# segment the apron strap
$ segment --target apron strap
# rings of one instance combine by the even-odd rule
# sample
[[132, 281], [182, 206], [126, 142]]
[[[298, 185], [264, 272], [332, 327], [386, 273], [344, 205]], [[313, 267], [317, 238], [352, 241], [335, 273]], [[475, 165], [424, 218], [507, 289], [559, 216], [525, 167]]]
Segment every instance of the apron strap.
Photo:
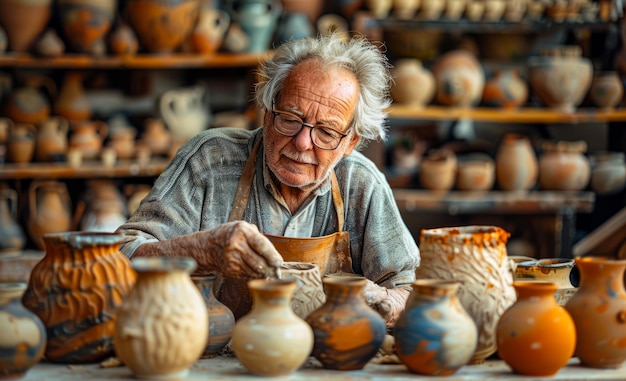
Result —
[[338, 185], [338, 181], [334, 170], [333, 169], [331, 176], [332, 191], [333, 201], [337, 214], [338, 223], [338, 227], [337, 231], [339, 232], [343, 231], [344, 221], [344, 206], [343, 201], [340, 190]]

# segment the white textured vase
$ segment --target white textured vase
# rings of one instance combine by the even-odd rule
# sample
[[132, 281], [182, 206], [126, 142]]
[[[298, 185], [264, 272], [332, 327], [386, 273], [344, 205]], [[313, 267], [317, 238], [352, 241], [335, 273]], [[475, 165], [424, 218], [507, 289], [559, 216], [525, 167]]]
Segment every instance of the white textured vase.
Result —
[[506, 249], [509, 233], [497, 226], [465, 226], [421, 230], [419, 243], [422, 261], [416, 272], [416, 279], [439, 279], [460, 281], [462, 285], [459, 290], [458, 296], [462, 304], [474, 321], [478, 329], [478, 343], [470, 364], [481, 363], [497, 350], [496, 333], [496, 326], [500, 317], [516, 300], [512, 273]]

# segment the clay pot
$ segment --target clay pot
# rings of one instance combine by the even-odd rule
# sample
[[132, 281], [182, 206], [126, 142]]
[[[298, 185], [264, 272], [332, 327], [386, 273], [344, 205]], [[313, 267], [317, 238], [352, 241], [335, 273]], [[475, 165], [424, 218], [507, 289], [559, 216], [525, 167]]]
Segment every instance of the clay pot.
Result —
[[500, 21], [504, 15], [508, 1], [504, 0], [484, 0], [485, 4], [485, 8], [483, 16], [484, 20], [493, 22]]
[[312, 327], [315, 339], [312, 355], [321, 362], [324, 368], [338, 370], [355, 370], [362, 369], [376, 354], [382, 345], [386, 332], [385, 321], [377, 312], [367, 305], [363, 297], [363, 292], [367, 283], [367, 279], [359, 276], [331, 276], [323, 278], [324, 289], [326, 294], [326, 302], [306, 318], [307, 323]]
[[126, 5], [126, 13], [129, 24], [133, 29], [139, 39], [141, 47], [152, 53], [163, 54], [168, 54], [177, 50], [190, 35], [197, 21], [200, 5], [197, 0], [174, 0], [165, 2], [158, 0], [127, 0]]
[[40, 34], [44, 31], [51, 17], [52, 11], [52, 0], [5, 0], [0, 3], [0, 25], [7, 34], [9, 45], [9, 50], [16, 52], [27, 52]]
[[46, 360], [59, 363], [85, 363], [101, 361], [113, 355], [113, 334], [116, 314], [122, 302], [135, 282], [135, 275], [126, 256], [119, 251], [119, 247], [125, 238], [117, 234], [99, 233], [65, 232], [45, 235], [45, 256], [32, 270], [27, 291], [23, 298], [24, 305], [40, 317], [47, 329], [48, 337], [45, 353]]
[[626, 303], [626, 293], [624, 289], [624, 274], [626, 267], [626, 261], [599, 257], [576, 258], [576, 265], [580, 272], [580, 282], [578, 290], [567, 303], [565, 307], [572, 317], [576, 327], [576, 347], [574, 355], [579, 358], [582, 366], [597, 368], [620, 368], [626, 359], [626, 347], [622, 344], [626, 339], [625, 319]]
[[196, 268], [196, 263], [192, 258], [179, 258], [151, 257], [149, 258], [137, 258], [132, 261], [132, 267], [137, 271], [137, 281], [120, 306], [115, 324], [114, 337], [115, 353], [131, 370], [136, 378], [163, 379], [183, 379], [188, 373], [190, 368], [201, 355], [206, 345], [209, 331], [207, 309], [202, 296], [191, 280], [189, 274]]
[[322, 276], [319, 267], [311, 263], [299, 262], [284, 262], [280, 269], [281, 270], [283, 279], [295, 279], [298, 286], [290, 302], [291, 307], [295, 314], [301, 318], [304, 319], [313, 311], [320, 307], [325, 302], [326, 298], [323, 287], [322, 280]]
[[526, 83], [515, 70], [496, 70], [491, 78], [488, 79], [483, 90], [482, 101], [486, 106], [495, 107], [500, 107], [506, 109], [515, 109], [525, 104], [528, 97], [528, 87]]
[[97, 46], [103, 44], [106, 34], [110, 31], [117, 6], [117, 0], [58, 0], [57, 4], [61, 27], [65, 38], [72, 49], [77, 52], [98, 55], [100, 47]]
[[598, 107], [608, 110], [612, 109], [622, 101], [624, 90], [622, 82], [617, 73], [617, 72], [612, 71], [610, 72], [603, 72], [595, 73], [589, 91], [589, 97], [592, 103]]
[[172, 138], [170, 133], [166, 128], [162, 120], [154, 118], [148, 118], [144, 124], [144, 130], [141, 137], [141, 143], [147, 146], [150, 150], [152, 155], [160, 155], [167, 156], [169, 152]]
[[125, 199], [115, 183], [111, 180], [107, 179], [92, 179], [87, 182], [87, 190], [76, 206], [72, 226], [84, 231], [99, 232], [115, 232], [118, 227], [125, 223], [128, 218]]
[[427, 156], [423, 157], [419, 166], [419, 179], [422, 186], [427, 189], [437, 191], [446, 191], [451, 189], [454, 185], [457, 167], [457, 158], [453, 151], [444, 149], [434, 151], [430, 152]]
[[52, 117], [39, 124], [36, 136], [35, 156], [36, 160], [45, 162], [58, 161], [64, 160], [68, 147], [68, 142], [69, 124], [67, 120], [61, 117]]
[[235, 323], [235, 319], [231, 310], [217, 299], [214, 294], [215, 274], [201, 277], [197, 276], [191, 278], [194, 284], [198, 289], [202, 296], [208, 312], [208, 342], [200, 358], [211, 358], [217, 356], [219, 352], [228, 344], [231, 339]]
[[392, 17], [400, 19], [409, 19], [413, 18], [416, 14], [419, 8], [421, 1], [419, 0], [392, 0]]
[[439, 20], [443, 12], [446, 7], [446, 0], [421, 0], [419, 3], [419, 9], [417, 17], [422, 20]]
[[213, 54], [220, 48], [227, 30], [230, 24], [230, 17], [228, 13], [222, 10], [213, 8], [202, 7], [199, 12], [198, 21], [191, 34], [190, 41], [192, 47], [194, 51], [200, 54]]
[[9, 253], [19, 252], [24, 248], [26, 241], [26, 236], [21, 226], [18, 222], [18, 217], [17, 213], [18, 207], [18, 196], [16, 191], [3, 184], [0, 188], [0, 256]]
[[444, 376], [454, 374], [461, 367], [468, 363], [473, 354], [476, 347], [478, 333], [473, 320], [458, 300], [457, 292], [461, 283], [454, 281], [425, 279], [414, 281], [412, 285], [413, 290], [408, 299], [404, 310], [395, 324], [394, 329], [395, 346], [397, 355], [401, 362], [407, 366], [409, 370], [415, 373], [425, 375]]
[[38, 363], [43, 357], [46, 344], [46, 330], [40, 318], [24, 307], [21, 300], [27, 287], [27, 283], [0, 283], [0, 322], [2, 322], [2, 336], [0, 336], [0, 374], [0, 379], [19, 379], [25, 376], [29, 369]]
[[490, 156], [483, 154], [472, 154], [459, 158], [456, 179], [456, 186], [459, 190], [470, 191], [482, 191], [489, 190], [493, 187], [495, 180], [495, 162]]
[[555, 375], [560, 369], [566, 365], [574, 353], [576, 342], [576, 330], [574, 322], [568, 312], [555, 302], [554, 293], [558, 286], [550, 282], [536, 282], [516, 281], [514, 285], [517, 295], [517, 300], [501, 317], [496, 328], [498, 351], [498, 356], [518, 374], [537, 377], [549, 377]]
[[62, 55], [65, 51], [65, 45], [54, 29], [49, 29], [37, 40], [33, 47], [34, 52], [38, 55], [42, 57], [58, 57]]
[[544, 258], [539, 260], [533, 259], [518, 262], [515, 267], [514, 272], [514, 279], [521, 281], [540, 281], [553, 283], [557, 286], [557, 290], [553, 293], [558, 305], [565, 305], [577, 289], [571, 284], [571, 276], [572, 270], [575, 266], [574, 260], [566, 258]]
[[574, 46], [572, 47], [562, 47], [543, 52], [544, 56], [530, 57], [527, 62], [530, 86], [534, 92], [545, 105], [563, 112], [573, 112], [583, 99], [590, 87], [592, 78], [592, 65], [589, 59], [581, 57], [580, 47]]
[[66, 183], [54, 180], [35, 180], [29, 185], [28, 196], [27, 230], [31, 239], [40, 250], [46, 250], [45, 235], [65, 232], [71, 229], [71, 213], [72, 207]]
[[299, 39], [312, 37], [315, 33], [315, 28], [308, 19], [307, 15], [303, 13], [284, 13], [279, 18], [277, 27], [273, 39], [273, 44], [279, 45], [293, 39]]
[[72, 122], [90, 120], [92, 115], [92, 107], [85, 93], [82, 82], [83, 80], [83, 74], [78, 72], [68, 72], [65, 76], [59, 93], [54, 104], [54, 110], [55, 114], [64, 118]]
[[535, 186], [538, 178], [538, 160], [533, 148], [528, 137], [517, 134], [504, 134], [497, 151], [495, 160], [496, 164], [496, 181], [499, 187], [504, 190], [528, 190]]
[[591, 174], [591, 165], [589, 159], [583, 154], [586, 150], [586, 143], [582, 141], [569, 142], [565, 141], [543, 143], [543, 152], [539, 158], [539, 182], [542, 189], [551, 190], [581, 190], [585, 188], [589, 182]]
[[374, 18], [379, 19], [383, 19], [388, 17], [393, 5], [393, 0], [364, 0], [364, 4], [365, 8], [369, 10], [369, 12]]
[[430, 103], [435, 93], [435, 79], [431, 72], [423, 67], [420, 60], [407, 58], [396, 61], [394, 67], [391, 71], [394, 81], [391, 87], [390, 92], [394, 102], [412, 107], [422, 107]]
[[[28, 123], [36, 125], [50, 117], [50, 102], [48, 97], [54, 98], [56, 95], [56, 85], [50, 78], [42, 75], [32, 74], [27, 74], [22, 77], [23, 85], [16, 87], [10, 94], [4, 105], [5, 115], [16, 123]], [[47, 96], [42, 92], [43, 88], [47, 91]]]
[[436, 94], [436, 100], [443, 105], [461, 107], [469, 107], [474, 106], [479, 103], [482, 97], [485, 81], [485, 76], [481, 64], [473, 54], [465, 50], [454, 50], [444, 54], [437, 59], [432, 69], [436, 82], [437, 87]]
[[118, 158], [127, 160], [132, 158], [135, 156], [136, 146], [135, 139], [137, 132], [135, 128], [131, 126], [124, 126], [112, 129], [109, 136], [108, 146], [114, 149]]
[[108, 127], [105, 122], [97, 121], [81, 121], [72, 125], [69, 141], [69, 149], [78, 149], [81, 151], [83, 159], [96, 159], [100, 154], [104, 140], [108, 134]]
[[592, 189], [599, 195], [608, 195], [617, 193], [624, 189], [626, 182], [626, 169], [625, 156], [623, 152], [601, 152], [590, 156], [591, 168], [591, 180], [590, 184]]
[[26, 123], [19, 123], [15, 124], [10, 124], [9, 133], [6, 145], [7, 147], [7, 159], [9, 162], [21, 164], [30, 163], [33, 158], [35, 150], [37, 131], [34, 125]]
[[445, 7], [445, 13], [444, 15], [446, 19], [451, 20], [459, 20], [464, 14], [465, 10], [467, 6], [467, 2], [472, 0], [447, 0]]
[[481, 363], [497, 350], [495, 331], [498, 320], [505, 310], [515, 302], [515, 292], [512, 285], [513, 278], [506, 252], [506, 243], [510, 234], [500, 228], [493, 226], [464, 226], [433, 229], [424, 229], [420, 232], [419, 243], [422, 261], [416, 272], [416, 279], [434, 279], [453, 280], [462, 282], [458, 295], [462, 305], [472, 317], [478, 329], [479, 335], [476, 349], [469, 363], [474, 364]]
[[118, 22], [108, 37], [108, 44], [112, 53], [119, 56], [135, 56], [139, 49], [139, 41], [133, 29], [119, 18]]
[[289, 375], [301, 367], [309, 356], [313, 345], [313, 333], [310, 327], [294, 313], [290, 306], [290, 299], [297, 287], [296, 280], [255, 279], [248, 282], [248, 287], [252, 297], [253, 303], [251, 311], [237, 321], [232, 335], [231, 346], [238, 359], [246, 369], [257, 375], [275, 377]]

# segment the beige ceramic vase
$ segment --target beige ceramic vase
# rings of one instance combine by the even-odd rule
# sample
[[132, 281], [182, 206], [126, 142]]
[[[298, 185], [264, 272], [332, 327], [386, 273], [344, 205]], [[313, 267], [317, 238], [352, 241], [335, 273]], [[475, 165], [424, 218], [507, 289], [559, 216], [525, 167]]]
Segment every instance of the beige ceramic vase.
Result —
[[435, 93], [435, 79], [431, 72], [423, 67], [420, 60], [408, 58], [404, 58], [396, 61], [391, 73], [394, 79], [394, 82], [390, 90], [394, 102], [403, 105], [414, 107], [422, 107], [430, 103]]
[[457, 49], [447, 52], [438, 58], [432, 68], [436, 81], [436, 100], [443, 105], [461, 107], [469, 107], [474, 106], [481, 100], [485, 83], [485, 75], [481, 64], [473, 53], [466, 50]]
[[421, 230], [419, 244], [423, 263], [416, 269], [416, 279], [439, 279], [460, 281], [462, 285], [458, 293], [461, 303], [476, 323], [479, 333], [477, 347], [469, 364], [478, 364], [497, 351], [496, 336], [496, 325], [500, 317], [516, 300], [512, 273], [507, 255], [506, 243], [510, 234], [500, 228], [493, 226], [465, 226]]
[[551, 190], [568, 190], [573, 191], [585, 189], [588, 184], [591, 176], [591, 165], [589, 160], [584, 154], [587, 146], [585, 141], [560, 141], [556, 142], [544, 142], [543, 147], [543, 152], [539, 158], [539, 182], [542, 189]]
[[153, 257], [151, 258], [137, 258], [132, 261], [133, 268], [137, 271], [137, 282], [120, 307], [115, 325], [114, 344], [116, 354], [131, 370], [135, 377], [155, 379], [180, 379], [187, 375], [190, 367], [199, 359], [207, 343], [209, 329], [207, 308], [200, 292], [193, 283], [189, 274], [197, 266], [192, 258], [175, 258]]
[[535, 186], [538, 178], [538, 160], [528, 137], [517, 134], [505, 134], [501, 141], [496, 154], [496, 182], [501, 189], [509, 191], [528, 190]]
[[495, 180], [495, 162], [489, 155], [476, 153], [474, 154], [468, 155], [459, 159], [456, 178], [456, 186], [459, 190], [470, 191], [484, 191], [489, 190], [493, 187]]
[[595, 74], [593, 78], [589, 92], [589, 97], [593, 104], [605, 110], [611, 110], [622, 101], [624, 91], [621, 79], [615, 71], [611, 71], [609, 72], [600, 72]]
[[295, 279], [298, 286], [290, 302], [291, 308], [298, 317], [305, 319], [310, 313], [318, 308], [325, 302], [326, 298], [323, 287], [321, 271], [317, 265], [311, 263], [299, 262], [284, 262], [281, 268], [282, 278], [287, 279]]
[[454, 152], [446, 149], [443, 149], [431, 152], [427, 156], [423, 157], [419, 166], [419, 179], [422, 186], [426, 189], [437, 191], [445, 191], [449, 190], [454, 186], [457, 168], [457, 159]]
[[30, 49], [37, 38], [45, 29], [52, 15], [53, 0], [5, 0], [0, 3], [0, 26], [5, 30], [8, 40], [8, 46], [10, 51], [19, 52], [26, 52]]
[[297, 287], [296, 280], [253, 279], [248, 282], [248, 286], [253, 302], [251, 311], [237, 321], [232, 335], [231, 346], [238, 360], [251, 372], [257, 375], [275, 377], [289, 375], [302, 366], [310, 354], [313, 347], [313, 333], [311, 327], [294, 313], [290, 306], [290, 300]]

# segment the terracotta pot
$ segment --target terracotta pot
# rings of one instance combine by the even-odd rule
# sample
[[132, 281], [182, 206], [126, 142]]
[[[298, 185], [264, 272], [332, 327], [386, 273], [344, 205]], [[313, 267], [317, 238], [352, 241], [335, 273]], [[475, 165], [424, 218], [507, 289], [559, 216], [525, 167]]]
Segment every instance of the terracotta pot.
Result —
[[[56, 85], [50, 78], [42, 75], [32, 74], [27, 74], [22, 79], [23, 84], [15, 88], [10, 94], [4, 105], [5, 115], [16, 123], [28, 123], [36, 125], [50, 117], [50, 102], [49, 98], [54, 98], [56, 95]], [[47, 95], [42, 92], [45, 88]]]
[[128, 217], [126, 207], [126, 202], [121, 192], [113, 181], [108, 179], [92, 179], [87, 181], [87, 190], [77, 204], [74, 214], [72, 225], [73, 226], [83, 231], [100, 232], [115, 232], [118, 227], [125, 223]]
[[137, 282], [120, 306], [115, 324], [114, 337], [114, 345], [116, 354], [131, 370], [136, 378], [162, 379], [183, 379], [188, 373], [190, 368], [201, 355], [206, 345], [209, 331], [207, 308], [200, 293], [191, 280], [189, 274], [196, 268], [196, 263], [193, 259], [180, 257], [176, 258], [152, 257], [148, 258], [137, 258], [132, 261], [132, 266], [137, 272]]
[[323, 287], [322, 280], [322, 276], [319, 267], [311, 263], [299, 262], [284, 262], [281, 269], [283, 279], [292, 279], [296, 280], [298, 286], [291, 299], [290, 304], [292, 309], [297, 316], [304, 319], [313, 311], [320, 307], [325, 302], [326, 298]]
[[394, 102], [412, 107], [422, 107], [430, 103], [435, 93], [435, 81], [434, 77], [430, 71], [424, 68], [420, 60], [407, 58], [396, 61], [391, 73], [394, 79], [390, 92]]
[[32, 270], [27, 291], [23, 298], [24, 305], [40, 317], [47, 329], [48, 337], [45, 353], [46, 360], [59, 363], [87, 363], [100, 361], [113, 355], [113, 333], [117, 310], [135, 282], [135, 275], [127, 258], [119, 250], [119, 246], [123, 241], [123, 237], [115, 234], [100, 233], [64, 232], [44, 236], [46, 255]]
[[504, 190], [528, 190], [535, 186], [538, 178], [538, 160], [533, 148], [528, 137], [517, 134], [505, 134], [502, 139], [496, 153], [496, 181], [499, 187]]
[[108, 139], [108, 146], [114, 149], [118, 158], [127, 160], [133, 158], [136, 152], [136, 145], [135, 138], [138, 130], [131, 126], [123, 126], [111, 130]]
[[43, 122], [38, 125], [38, 130], [36, 136], [35, 156], [36, 160], [45, 162], [66, 160], [64, 159], [68, 149], [68, 142], [69, 124], [67, 120], [61, 117], [52, 117]]
[[593, 104], [606, 110], [612, 109], [621, 103], [624, 91], [622, 82], [618, 75], [614, 70], [609, 72], [603, 72], [595, 73], [589, 91], [589, 97]]
[[39, 38], [38, 38], [33, 47], [34, 52], [39, 56], [44, 57], [57, 57], [62, 56], [65, 51], [65, 45], [54, 29], [49, 29]]
[[10, 126], [8, 138], [6, 145], [7, 149], [7, 159], [9, 162], [23, 164], [32, 162], [35, 150], [37, 131], [34, 125], [26, 123], [18, 123]]
[[249, 281], [248, 285], [253, 301], [253, 306], [249, 313], [239, 319], [235, 325], [232, 337], [231, 346], [238, 359], [246, 369], [257, 375], [273, 377], [289, 375], [302, 366], [310, 354], [313, 343], [313, 333], [310, 327], [294, 313], [290, 306], [290, 299], [297, 287], [296, 280], [253, 279]]
[[377, 312], [367, 305], [363, 297], [363, 292], [368, 280], [359, 276], [332, 276], [323, 278], [324, 289], [326, 294], [326, 302], [320, 307], [308, 315], [306, 321], [312, 327], [315, 339], [312, 355], [321, 362], [324, 368], [338, 370], [355, 370], [362, 369], [376, 354], [382, 345], [386, 332], [385, 321]]
[[475, 56], [468, 51], [459, 49], [448, 52], [439, 57], [432, 68], [436, 81], [436, 99], [440, 104], [459, 107], [469, 107], [474, 106], [479, 103], [482, 97], [485, 81], [485, 75], [481, 64]]
[[495, 332], [497, 321], [507, 308], [515, 302], [515, 292], [512, 285], [513, 278], [506, 252], [506, 243], [510, 234], [500, 228], [493, 226], [464, 226], [433, 229], [424, 229], [420, 232], [419, 243], [422, 261], [416, 272], [416, 279], [434, 279], [455, 280], [463, 283], [457, 294], [463, 306], [472, 317], [478, 329], [479, 334], [477, 346], [469, 364], [481, 363], [497, 350]]
[[152, 53], [163, 54], [168, 54], [177, 50], [190, 35], [196, 23], [200, 6], [199, 1], [195, 0], [173, 0], [165, 2], [158, 0], [127, 0], [126, 5], [126, 13], [129, 24], [133, 29], [139, 39], [141, 47]]
[[456, 185], [459, 190], [474, 191], [482, 191], [489, 190], [493, 187], [495, 180], [495, 162], [490, 156], [483, 154], [473, 154], [459, 158], [456, 179]]
[[396, 352], [399, 359], [414, 373], [426, 375], [444, 376], [454, 374], [461, 367], [467, 364], [471, 358], [476, 347], [478, 333], [474, 322], [458, 299], [457, 292], [461, 283], [454, 281], [423, 279], [414, 281], [412, 285], [413, 290], [407, 301], [405, 308], [394, 327], [394, 333]]
[[3, 184], [0, 188], [0, 257], [5, 253], [9, 253], [20, 252], [24, 247], [26, 243], [26, 237], [21, 225], [18, 222], [18, 217], [17, 213], [18, 207], [18, 196], [15, 190]]
[[559, 305], [565, 305], [570, 298], [578, 290], [571, 284], [571, 276], [572, 270], [575, 266], [574, 260], [566, 258], [544, 258], [540, 259], [532, 259], [524, 261], [520, 261], [515, 267], [514, 272], [514, 279], [520, 281], [538, 281], [555, 283], [557, 289], [554, 293], [554, 297]]
[[42, 359], [46, 343], [46, 330], [40, 318], [24, 307], [21, 300], [27, 287], [26, 283], [0, 283], [0, 321], [2, 325], [2, 334], [0, 338], [0, 375], [0, 379], [19, 379], [25, 376], [28, 371]]
[[574, 322], [568, 312], [555, 302], [554, 293], [558, 286], [550, 282], [537, 282], [520, 281], [513, 283], [517, 294], [517, 300], [501, 317], [496, 328], [498, 351], [498, 356], [517, 373], [522, 375], [540, 377], [547, 377], [555, 375], [560, 369], [566, 365], [574, 353], [576, 342], [576, 330]]
[[49, 234], [65, 232], [71, 229], [71, 213], [72, 207], [68, 189], [66, 184], [62, 182], [54, 180], [35, 180], [29, 185], [28, 196], [28, 201], [27, 230], [31, 239], [40, 250], [46, 250], [46, 245], [44, 236]]
[[592, 189], [599, 195], [608, 195], [617, 193], [623, 190], [626, 183], [626, 169], [625, 156], [623, 152], [600, 152], [590, 156], [590, 160], [592, 168], [591, 173], [591, 180], [590, 184]]
[[453, 151], [442, 149], [430, 153], [421, 160], [419, 167], [419, 179], [422, 186], [427, 189], [437, 191], [446, 191], [451, 189], [454, 185], [456, 177], [457, 165], [457, 158]]
[[83, 74], [78, 72], [66, 72], [59, 94], [54, 104], [54, 110], [55, 114], [73, 122], [90, 120], [92, 115], [92, 107], [85, 93], [82, 82], [83, 80]]
[[0, 25], [7, 34], [10, 50], [16, 52], [27, 52], [40, 34], [44, 31], [50, 19], [52, 12], [52, 0], [5, 0], [0, 3]]
[[117, 6], [117, 0], [58, 0], [57, 4], [61, 27], [65, 38], [73, 50], [82, 53], [99, 54], [99, 45], [103, 45], [105, 37], [111, 28]]
[[586, 145], [585, 141], [577, 141], [573, 142], [563, 141], [557, 142], [544, 142], [543, 147], [543, 152], [539, 158], [539, 183], [542, 189], [551, 190], [581, 190], [587, 187], [591, 174], [591, 165], [589, 159], [583, 154], [586, 150]]
[[515, 109], [525, 104], [528, 97], [528, 87], [526, 83], [515, 70], [496, 70], [491, 78], [488, 79], [483, 90], [482, 101], [486, 106], [499, 107], [506, 109]]
[[624, 289], [624, 275], [626, 267], [626, 260], [615, 260], [599, 257], [576, 258], [576, 265], [580, 272], [580, 284], [578, 290], [567, 303], [565, 307], [572, 317], [576, 327], [576, 347], [574, 355], [579, 358], [583, 366], [595, 368], [620, 368], [626, 359], [626, 347], [622, 343], [626, 341], [626, 293]]
[[215, 275], [201, 277], [197, 276], [191, 279], [200, 292], [206, 305], [208, 312], [208, 342], [200, 358], [211, 358], [217, 356], [219, 352], [228, 344], [231, 339], [235, 323], [235, 319], [231, 310], [217, 299], [214, 293]]
[[69, 149], [78, 149], [81, 151], [83, 159], [96, 159], [100, 154], [104, 140], [108, 134], [108, 127], [104, 122], [98, 121], [81, 121], [72, 125], [72, 129], [69, 140]]
[[230, 17], [228, 13], [222, 10], [213, 8], [202, 7], [199, 12], [198, 21], [191, 34], [190, 41], [194, 51], [201, 54], [213, 54], [221, 47], [225, 34], [230, 24]]
[[170, 133], [166, 128], [162, 120], [154, 118], [148, 118], [144, 124], [144, 130], [141, 137], [141, 143], [146, 145], [150, 150], [152, 155], [158, 155], [167, 156], [170, 149], [172, 138]]
[[118, 22], [113, 29], [108, 38], [108, 44], [112, 53], [119, 56], [135, 56], [139, 49], [139, 42], [135, 33], [131, 27], [119, 19]]
[[441, 17], [446, 7], [446, 0], [422, 0], [418, 2], [413, 3], [419, 5], [417, 17], [422, 20], [439, 20]]

